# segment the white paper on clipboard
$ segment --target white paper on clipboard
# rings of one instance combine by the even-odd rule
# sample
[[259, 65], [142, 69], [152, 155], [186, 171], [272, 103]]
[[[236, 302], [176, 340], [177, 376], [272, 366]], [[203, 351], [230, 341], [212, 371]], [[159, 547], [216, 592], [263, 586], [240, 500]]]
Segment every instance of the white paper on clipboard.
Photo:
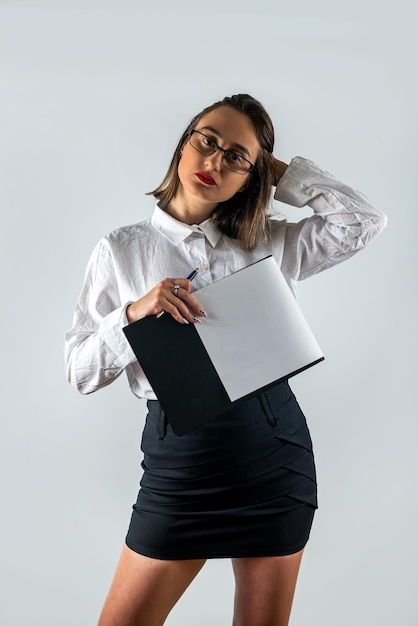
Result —
[[298, 304], [274, 258], [270, 256], [193, 293], [208, 315], [195, 327], [231, 400], [236, 400], [282, 378], [291, 376], [324, 359], [323, 354]]

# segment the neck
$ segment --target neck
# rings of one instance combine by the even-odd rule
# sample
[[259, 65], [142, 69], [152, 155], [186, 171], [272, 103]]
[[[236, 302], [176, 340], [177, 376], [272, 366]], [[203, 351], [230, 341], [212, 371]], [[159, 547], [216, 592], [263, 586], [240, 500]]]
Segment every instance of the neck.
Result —
[[217, 203], [213, 203], [201, 202], [195, 198], [191, 199], [186, 198], [184, 194], [177, 194], [176, 195], [165, 208], [166, 212], [179, 221], [189, 225], [201, 223], [210, 217], [217, 205]]

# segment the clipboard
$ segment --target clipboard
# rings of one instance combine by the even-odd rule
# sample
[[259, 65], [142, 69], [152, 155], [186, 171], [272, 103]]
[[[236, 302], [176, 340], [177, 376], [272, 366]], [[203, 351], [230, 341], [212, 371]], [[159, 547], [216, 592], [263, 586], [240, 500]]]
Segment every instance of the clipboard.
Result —
[[153, 389], [176, 435], [180, 436], [221, 415], [238, 403], [303, 371], [324, 360], [324, 356], [293, 294], [273, 257], [269, 256], [193, 293], [209, 316], [199, 324], [180, 325], [169, 315], [146, 317], [123, 328], [124, 333]]

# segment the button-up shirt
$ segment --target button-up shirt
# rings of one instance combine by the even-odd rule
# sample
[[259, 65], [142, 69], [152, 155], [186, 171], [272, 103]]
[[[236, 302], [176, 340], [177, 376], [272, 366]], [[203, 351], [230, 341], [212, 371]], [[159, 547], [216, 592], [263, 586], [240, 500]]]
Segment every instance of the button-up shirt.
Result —
[[66, 334], [65, 354], [68, 380], [82, 393], [87, 394], [109, 384], [126, 370], [131, 391], [137, 396], [152, 400], [156, 397], [122, 330], [128, 323], [126, 315], [127, 306], [146, 294], [165, 277], [186, 277], [193, 268], [199, 267], [199, 271], [192, 284], [194, 290], [201, 288], [269, 255], [273, 255], [292, 290], [297, 282], [344, 261], [366, 246], [386, 226], [386, 217], [360, 193], [347, 186], [307, 159], [296, 157], [290, 163], [275, 190], [274, 199], [296, 207], [310, 206], [314, 215], [293, 224], [277, 216], [269, 218], [266, 239], [252, 251], [245, 251], [239, 243], [223, 234], [211, 218], [200, 224], [190, 225], [179, 222], [157, 205], [151, 219], [117, 229], [99, 241], [89, 260], [81, 293], [75, 310], [72, 328]]

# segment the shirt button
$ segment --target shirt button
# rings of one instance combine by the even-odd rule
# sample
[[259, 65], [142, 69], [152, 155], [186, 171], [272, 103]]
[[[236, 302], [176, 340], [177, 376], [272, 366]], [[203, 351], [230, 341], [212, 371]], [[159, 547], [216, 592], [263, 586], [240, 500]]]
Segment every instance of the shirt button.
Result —
[[202, 263], [200, 266], [200, 270], [206, 270], [208, 269], [208, 265], [206, 263]]

